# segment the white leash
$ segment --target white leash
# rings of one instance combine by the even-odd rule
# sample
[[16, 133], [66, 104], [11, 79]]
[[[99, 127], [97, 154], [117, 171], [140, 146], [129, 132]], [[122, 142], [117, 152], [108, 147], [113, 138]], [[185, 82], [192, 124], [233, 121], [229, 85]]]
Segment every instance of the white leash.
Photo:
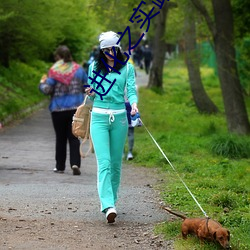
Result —
[[209, 218], [208, 217], [206, 213], [202, 208], [201, 206], [192, 193], [188, 187], [182, 179], [175, 168], [167, 157], [154, 138], [145, 125], [140, 118], [139, 118], [141, 122], [152, 139], [158, 148], [169, 164], [176, 173], [179, 178], [191, 196], [194, 200], [205, 216], [205, 217]]

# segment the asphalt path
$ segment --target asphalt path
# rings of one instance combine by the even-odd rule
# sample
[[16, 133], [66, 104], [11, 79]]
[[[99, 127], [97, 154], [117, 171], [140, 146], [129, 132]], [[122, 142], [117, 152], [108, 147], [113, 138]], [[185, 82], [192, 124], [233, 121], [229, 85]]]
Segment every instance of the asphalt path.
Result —
[[[69, 164], [69, 157], [67, 157], [67, 166], [64, 174], [57, 174], [52, 171], [55, 166], [54, 154], [55, 150], [55, 138], [50, 115], [47, 106], [40, 109], [28, 117], [0, 130], [0, 218], [19, 217], [26, 219], [38, 219], [48, 218], [58, 221], [62, 220], [92, 222], [102, 223], [106, 222], [104, 216], [100, 211], [100, 207], [96, 184], [96, 175], [97, 169], [95, 155], [91, 154], [86, 158], [82, 160], [81, 169], [82, 174], [79, 176], [73, 176]], [[135, 222], [143, 224], [147, 223], [153, 224], [167, 220], [167, 214], [160, 208], [160, 202], [158, 192], [154, 187], [159, 183], [160, 177], [156, 170], [133, 166], [124, 161], [123, 167], [122, 180], [117, 207], [118, 213], [117, 223], [124, 223]], [[137, 76], [137, 82], [138, 86], [143, 86], [147, 80], [147, 76], [140, 72]]]

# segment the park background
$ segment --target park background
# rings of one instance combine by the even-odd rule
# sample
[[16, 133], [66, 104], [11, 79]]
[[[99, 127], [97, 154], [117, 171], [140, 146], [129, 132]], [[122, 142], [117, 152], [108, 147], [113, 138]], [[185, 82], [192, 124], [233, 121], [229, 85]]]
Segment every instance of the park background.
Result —
[[[249, 233], [250, 229], [249, 198], [250, 142], [249, 136], [250, 88], [250, 36], [249, 32], [250, 20], [248, 11], [250, 2], [246, 0], [203, 0], [193, 0], [167, 1], [161, 6], [164, 1], [145, 1], [141, 8], [148, 14], [154, 6], [154, 13], [161, 12], [150, 20], [149, 29], [139, 23], [130, 21], [131, 17], [141, 1], [108, 0], [51, 1], [43, 0], [31, 1], [1, 0], [0, 6], [0, 126], [5, 126], [48, 103], [48, 99], [38, 92], [38, 84], [41, 77], [53, 63], [53, 52], [58, 45], [64, 44], [69, 47], [75, 60], [81, 64], [88, 60], [93, 47], [98, 45], [98, 35], [103, 31], [111, 30], [122, 33], [129, 25], [131, 33], [131, 43], [136, 44], [143, 32], [145, 35], [139, 45], [150, 45], [154, 56], [146, 88], [140, 88], [139, 93], [140, 98], [139, 107], [143, 121], [176, 168], [177, 172], [185, 181], [205, 210], [210, 216], [220, 222], [231, 231], [232, 249], [249, 249], [250, 245]], [[202, 216], [201, 212], [183, 186], [176, 173], [157, 149], [144, 128], [136, 128], [135, 157], [132, 164], [157, 168], [162, 172], [163, 182], [159, 187], [164, 203], [190, 216]], [[199, 242], [195, 239], [186, 243], [178, 238], [180, 220], [155, 226], [156, 233], [164, 234], [167, 239], [175, 239], [176, 249], [191, 249], [192, 245], [199, 247]], [[122, 40], [124, 50], [128, 49], [129, 41], [127, 33]], [[212, 244], [206, 244], [203, 249], [218, 249]], [[137, 72], [144, 71], [136, 66]]]

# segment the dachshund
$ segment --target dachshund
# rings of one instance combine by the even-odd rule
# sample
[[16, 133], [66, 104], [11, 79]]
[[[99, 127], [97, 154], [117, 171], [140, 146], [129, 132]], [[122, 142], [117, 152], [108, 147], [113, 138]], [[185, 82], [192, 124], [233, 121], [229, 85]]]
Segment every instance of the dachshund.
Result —
[[182, 235], [183, 239], [187, 239], [187, 235], [190, 234], [196, 235], [200, 240], [201, 242], [205, 240], [218, 242], [223, 248], [224, 249], [231, 249], [229, 242], [230, 240], [230, 233], [228, 229], [222, 227], [220, 223], [209, 218], [188, 218], [185, 216], [176, 212], [174, 212], [170, 209], [165, 207], [163, 207], [163, 209], [174, 215], [183, 219], [183, 222], [181, 228]]

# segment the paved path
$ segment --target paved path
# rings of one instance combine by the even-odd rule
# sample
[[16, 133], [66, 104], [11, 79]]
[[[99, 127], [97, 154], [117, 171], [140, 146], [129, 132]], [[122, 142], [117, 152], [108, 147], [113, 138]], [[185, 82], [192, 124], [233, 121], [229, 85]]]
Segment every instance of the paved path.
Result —
[[[33, 196], [35, 201], [32, 207], [27, 210], [24, 204], [22, 213], [30, 217], [31, 210], [42, 206], [44, 210], [48, 204], [53, 204], [56, 198], [57, 202], [67, 205], [65, 201], [75, 201], [73, 206], [78, 207], [78, 213], [64, 214], [76, 220], [83, 217], [87, 220], [104, 220], [103, 216], [99, 212], [99, 201], [96, 188], [96, 164], [95, 155], [93, 154], [82, 160], [82, 176], [73, 176], [68, 162], [65, 174], [57, 174], [52, 171], [55, 165], [54, 156], [54, 134], [49, 113], [47, 108], [38, 111], [37, 113], [11, 128], [6, 129], [0, 133], [0, 187], [1, 207], [7, 209], [14, 206], [18, 203], [26, 204]], [[123, 181], [121, 191], [121, 201], [118, 206], [122, 212], [120, 218], [133, 221], [135, 219], [142, 222], [158, 221], [162, 219], [162, 214], [150, 213], [154, 206], [151, 202], [145, 203], [147, 199], [147, 193], [152, 180], [142, 179], [137, 174], [142, 175], [147, 174], [147, 169], [143, 169], [133, 168], [125, 165], [123, 171]], [[133, 207], [137, 202], [138, 212], [128, 215], [123, 214], [126, 210], [128, 206]], [[53, 216], [60, 218], [62, 215], [59, 209]], [[145, 211], [149, 211], [147, 216], [141, 216]], [[90, 212], [86, 213], [87, 209]]]
[[[158, 181], [159, 177], [156, 170], [135, 167], [124, 164], [122, 182], [119, 201], [117, 205], [118, 213], [116, 228], [108, 228], [103, 214], [100, 213], [99, 201], [96, 186], [96, 162], [94, 153], [82, 160], [82, 176], [73, 176], [68, 163], [65, 174], [57, 174], [52, 171], [55, 165], [54, 156], [54, 133], [49, 112], [46, 106], [31, 116], [8, 128], [0, 129], [0, 249], [32, 249], [56, 249], [118, 249], [139, 249], [167, 249], [161, 240], [157, 241], [152, 234], [154, 224], [166, 220], [167, 216], [159, 207], [159, 200], [157, 192], [152, 188]], [[84, 229], [76, 232], [81, 233], [81, 237], [62, 231], [59, 244], [56, 239], [57, 233], [52, 233], [55, 225], [65, 225], [66, 228], [72, 226], [72, 222], [81, 224]], [[147, 80], [146, 74], [139, 73], [137, 79], [140, 86]], [[110, 233], [120, 233], [123, 237], [113, 237], [107, 241]], [[27, 221], [26, 227], [18, 225]], [[99, 231], [103, 233], [99, 235], [95, 233]], [[50, 224], [44, 225], [48, 220]], [[139, 240], [135, 240], [135, 234]], [[36, 234], [41, 233], [43, 237]]]
[[136, 78], [136, 82], [139, 88], [140, 87], [146, 87], [148, 83], [148, 80], [149, 76], [144, 73], [144, 71], [138, 68], [136, 68], [136, 72], [137, 76]]
[[[0, 176], [1, 200], [5, 200], [5, 204], [1, 204], [1, 206], [10, 207], [17, 202], [25, 203], [25, 199], [29, 200], [31, 195], [36, 198], [36, 202], [41, 202], [44, 206], [47, 200], [52, 204], [55, 196], [65, 199], [69, 196], [74, 197], [77, 201], [76, 206], [83, 211], [88, 210], [92, 211], [95, 218], [103, 219], [101, 214], [95, 212], [99, 211], [99, 202], [96, 187], [96, 162], [94, 154], [82, 160], [82, 176], [73, 176], [68, 162], [65, 174], [56, 174], [51, 171], [55, 167], [54, 154], [55, 141], [50, 114], [46, 107], [12, 127], [0, 130]], [[135, 201], [128, 197], [140, 194], [147, 184], [151, 183], [144, 182], [140, 183], [140, 179], [135, 173], [143, 174], [146, 169], [135, 170], [131, 171], [129, 166], [124, 165], [124, 179], [121, 190], [121, 199], [126, 201], [120, 203], [121, 210], [125, 210], [128, 205], [132, 207]], [[153, 213], [148, 216], [138, 217], [141, 212], [129, 215], [126, 219], [131, 220], [137, 219], [145, 222], [159, 220], [161, 216]], [[138, 73], [138, 83], [142, 86], [147, 77], [145, 74]], [[147, 198], [143, 195], [135, 199], [138, 204], [138, 209], [144, 208], [141, 203]], [[76, 219], [83, 214], [79, 213], [69, 215]], [[87, 213], [86, 219], [94, 220]], [[89, 201], [82, 204], [81, 200], [87, 200]], [[24, 213], [30, 213], [24, 207]], [[60, 212], [54, 215], [60, 217]], [[125, 216], [121, 214], [121, 219]], [[11, 198], [7, 197], [11, 194]]]

